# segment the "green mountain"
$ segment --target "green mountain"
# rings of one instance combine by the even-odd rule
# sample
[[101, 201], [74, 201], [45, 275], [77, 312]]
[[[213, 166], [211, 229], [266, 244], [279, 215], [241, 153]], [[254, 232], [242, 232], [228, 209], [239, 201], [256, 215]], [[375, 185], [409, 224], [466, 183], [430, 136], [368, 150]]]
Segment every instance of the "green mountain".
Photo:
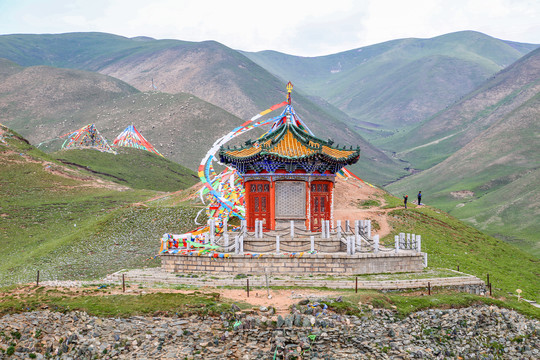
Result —
[[[184, 93], [169, 94], [160, 92], [142, 93], [116, 79], [86, 71], [61, 69], [42, 66], [13, 69], [13, 64], [4, 61], [0, 67], [9, 67], [6, 77], [0, 86], [0, 108], [6, 115], [6, 123], [37, 144], [81, 127], [89, 123], [95, 123], [100, 131], [111, 140], [129, 123], [134, 123], [153, 145], [167, 157], [194, 170], [213, 142], [242, 123], [241, 119], [192, 95]], [[185, 56], [190, 50], [179, 45], [164, 52], [174, 54], [167, 63], [172, 67], [163, 66], [156, 74], [170, 74], [174, 80], [174, 68], [189, 66], [200, 68], [202, 82], [200, 87], [187, 89], [195, 93], [202, 93], [208, 100], [251, 116], [284, 99], [284, 84], [242, 55], [215, 42], [198, 43], [199, 51], [204, 51], [208, 59], [226, 58], [224, 62], [205, 65], [203, 59], [187, 57], [188, 64], [180, 62], [179, 51]], [[317, 135], [329, 137], [342, 144], [361, 145], [363, 161], [351, 169], [370, 182], [385, 183], [406, 173], [401, 165], [367, 142], [340, 119], [346, 115], [327, 107], [323, 108], [296, 92], [293, 99], [296, 110]], [[150, 62], [146, 66], [155, 66], [163, 60], [159, 55], [150, 53], [151, 48], [141, 55], [140, 50], [136, 54], [122, 58], [116, 65], [119, 69], [133, 69], [121, 76], [127, 78], [134, 74], [147, 75], [141, 56], [147, 56]], [[100, 34], [103, 38], [115, 40], [114, 36]], [[95, 68], [97, 63], [83, 63], [90, 68]], [[49, 36], [63, 39], [68, 35]], [[124, 39], [135, 44], [141, 41]], [[176, 82], [171, 80], [171, 84], [182, 84], [180, 80]], [[170, 87], [170, 91], [176, 92], [180, 89]], [[231, 83], [222, 83], [226, 77]], [[141, 66], [133, 70], [134, 63]], [[249, 134], [244, 138], [258, 136]], [[95, 62], [102, 58], [96, 55]], [[103, 94], [95, 94], [103, 89]]]
[[354, 122], [348, 122], [373, 137], [385, 136], [400, 129], [409, 127], [445, 108], [477, 87], [488, 78], [539, 45], [509, 43], [474, 31], [464, 31], [427, 39], [400, 39], [326, 56], [314, 57], [293, 56], [271, 51], [252, 53], [242, 52], [248, 57], [282, 79], [290, 79], [308, 93], [325, 99], [352, 117]]
[[84, 149], [65, 150], [52, 154], [56, 159], [67, 165], [71, 165], [90, 172], [98, 177], [135, 189], [145, 189], [171, 192], [185, 189], [199, 182], [199, 179], [195, 172], [163, 157], [140, 149], [121, 147], [116, 149], [118, 153], [116, 154]]
[[411, 163], [412, 167], [419, 169], [426, 169], [440, 162], [461, 148], [475, 139], [483, 132], [535, 96], [540, 88], [540, 48], [525, 56], [490, 79], [477, 89], [452, 106], [424, 121], [409, 132], [397, 135], [379, 144], [386, 150], [396, 152], [398, 157]]
[[458, 103], [424, 123], [409, 134], [400, 139], [394, 139], [393, 146], [401, 150], [400, 154], [418, 168], [429, 167], [428, 169], [389, 185], [388, 189], [397, 194], [414, 193], [421, 189], [425, 195], [427, 203], [438, 207], [488, 233], [519, 245], [540, 258], [540, 244], [538, 240], [540, 207], [540, 99], [540, 48], [513, 64]]

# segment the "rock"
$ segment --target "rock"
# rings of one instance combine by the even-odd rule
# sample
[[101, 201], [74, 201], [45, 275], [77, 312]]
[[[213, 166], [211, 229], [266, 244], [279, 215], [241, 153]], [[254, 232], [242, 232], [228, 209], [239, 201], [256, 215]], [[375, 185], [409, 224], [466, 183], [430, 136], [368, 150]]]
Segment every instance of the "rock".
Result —
[[[304, 315], [294, 310], [289, 315], [277, 317], [278, 328], [267, 330], [263, 323], [271, 322], [269, 311], [261, 315], [243, 312], [223, 313], [221, 317], [203, 317], [196, 315], [182, 319], [176, 318], [135, 316], [123, 319], [102, 319], [81, 313], [62, 313], [43, 311], [5, 315], [0, 318], [0, 348], [6, 349], [13, 341], [16, 358], [28, 358], [31, 353], [38, 359], [44, 359], [46, 355], [56, 359], [123, 358], [191, 358], [197, 359], [234, 358], [259, 359], [275, 353], [277, 358], [344, 359], [367, 358], [421, 359], [442, 358], [470, 358], [482, 352], [488, 358], [515, 358], [534, 359], [539, 358], [537, 335], [540, 325], [538, 320], [527, 318], [511, 310], [474, 306], [469, 308], [440, 310], [425, 310], [400, 319], [390, 310], [376, 309], [359, 319], [354, 316], [338, 315], [329, 310], [316, 316]], [[233, 332], [227, 331], [238, 319], [242, 322]], [[489, 342], [476, 340], [490, 338]], [[40, 336], [35, 338], [38, 328]], [[16, 331], [20, 334], [11, 336]]]
[[234, 302], [231, 306], [231, 311], [236, 312], [241, 311], [241, 310]]
[[280, 315], [278, 315], [277, 322], [277, 324], [276, 324], [278, 328], [282, 328], [284, 326], [285, 322], [282, 316]]
[[285, 327], [288, 327], [289, 328], [293, 326], [293, 317], [292, 315], [288, 315], [287, 317], [286, 315], [285, 322]]
[[298, 313], [296, 313], [294, 314], [293, 325], [299, 327], [297, 326], [302, 326], [302, 315]]
[[309, 304], [310, 300], [309, 302], [309, 299], [304, 299], [300, 301], [297, 304], [301, 306], [303, 306]]

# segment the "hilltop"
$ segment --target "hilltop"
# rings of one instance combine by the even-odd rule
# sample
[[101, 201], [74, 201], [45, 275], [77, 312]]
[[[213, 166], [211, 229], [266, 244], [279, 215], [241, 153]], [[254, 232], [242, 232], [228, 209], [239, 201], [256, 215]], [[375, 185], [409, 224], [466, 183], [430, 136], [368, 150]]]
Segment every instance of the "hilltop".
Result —
[[457, 104], [429, 120], [400, 140], [395, 140], [387, 145], [399, 151], [398, 156], [402, 156], [415, 166], [426, 170], [392, 184], [387, 188], [397, 194], [410, 193], [422, 189], [429, 198], [428, 203], [441, 208], [491, 234], [521, 246], [539, 257], [540, 249], [537, 235], [540, 229], [537, 219], [540, 212], [539, 142], [540, 94], [540, 50], [536, 50], [498, 74]]
[[65, 150], [52, 154], [54, 158], [67, 165], [71, 165], [90, 172], [98, 177], [135, 189], [143, 189], [172, 192], [188, 188], [199, 181], [195, 172], [165, 158], [147, 151], [133, 148], [122, 147], [114, 149], [119, 153], [115, 154], [93, 150]]
[[478, 32], [464, 31], [444, 35], [429, 39], [399, 39], [326, 56], [312, 57], [293, 56], [273, 51], [263, 51], [255, 53], [242, 52], [248, 57], [282, 79], [293, 79], [307, 93], [323, 98], [349, 115], [351, 119], [348, 123], [372, 139], [394, 133], [398, 130], [412, 126], [443, 109], [476, 88], [484, 81], [538, 46], [531, 44], [517, 44], [503, 41]]

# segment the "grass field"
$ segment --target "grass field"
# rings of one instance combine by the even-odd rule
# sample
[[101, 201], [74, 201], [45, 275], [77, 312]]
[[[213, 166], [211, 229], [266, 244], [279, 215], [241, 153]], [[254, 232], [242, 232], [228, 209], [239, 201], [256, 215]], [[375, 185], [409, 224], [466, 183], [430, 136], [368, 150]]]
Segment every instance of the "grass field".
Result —
[[[164, 232], [183, 233], [195, 227], [193, 220], [198, 210], [187, 203], [175, 206], [172, 198], [135, 205], [159, 193], [148, 190], [119, 190], [115, 183], [102, 183], [96, 188], [96, 181], [84, 174], [66, 176], [66, 169], [46, 155], [14, 136], [7, 138], [8, 146], [0, 145], [0, 258], [0, 285], [33, 282], [39, 269], [42, 280], [99, 279], [107, 274], [125, 268], [138, 268], [148, 266], [159, 266], [159, 259], [152, 259], [159, 249], [159, 240]], [[485, 279], [489, 272], [495, 296], [513, 299], [507, 295], [520, 288], [524, 298], [540, 301], [539, 260], [512, 246], [478, 231], [444, 212], [427, 206], [411, 206], [406, 210], [401, 208], [402, 200], [386, 194], [384, 198], [392, 227], [401, 232], [408, 232], [422, 235], [422, 250], [428, 253], [429, 270], [443, 268], [456, 269], [459, 264], [461, 271]], [[414, 308], [436, 305], [433, 300], [418, 300], [416, 304], [389, 297], [391, 304]], [[458, 303], [471, 303], [482, 300], [460, 294]], [[381, 240], [393, 244], [393, 233]], [[454, 301], [451, 297], [441, 303]], [[82, 305], [70, 304], [74, 308]]]

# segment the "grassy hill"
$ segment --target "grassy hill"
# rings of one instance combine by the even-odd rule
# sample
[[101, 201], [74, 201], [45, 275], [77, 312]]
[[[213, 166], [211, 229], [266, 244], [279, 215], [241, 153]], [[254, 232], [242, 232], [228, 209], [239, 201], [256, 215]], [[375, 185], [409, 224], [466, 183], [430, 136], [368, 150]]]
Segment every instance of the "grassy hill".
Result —
[[118, 154], [107, 153], [94, 150], [65, 150], [52, 154], [56, 159], [67, 165], [73, 165], [84, 170], [89, 171], [97, 176], [134, 189], [145, 189], [170, 192], [188, 188], [200, 181], [195, 172], [165, 158], [147, 151], [131, 148], [121, 147], [116, 149]]
[[[5, 116], [3, 121], [26, 137], [34, 144], [40, 144], [40, 150], [57, 151], [62, 142], [48, 142], [56, 137], [77, 129], [89, 123], [95, 123], [100, 132], [108, 139], [113, 139], [129, 124], [135, 124], [145, 137], [166, 157], [194, 170], [214, 141], [245, 121], [218, 107], [187, 93], [170, 94], [159, 92], [142, 93], [117, 79], [85, 71], [53, 68], [45, 66], [22, 68], [4, 60], [0, 65], [8, 75], [0, 85], [0, 110]], [[401, 165], [367, 142], [350, 128], [335, 117], [346, 115], [318, 106], [300, 94], [294, 94], [294, 103], [297, 112], [319, 136], [334, 138], [336, 143], [360, 145], [362, 150], [362, 161], [352, 169], [364, 178], [373, 183], [386, 183], [404, 174]], [[282, 89], [278, 91], [275, 83], [275, 94], [266, 99], [266, 104], [255, 112], [259, 112], [283, 99]], [[259, 135], [249, 133], [243, 139]], [[262, 93], [254, 90], [258, 97]], [[276, 115], [277, 111], [267, 116]]]
[[[493, 74], [507, 66], [538, 46], [530, 44], [518, 44], [502, 41], [477, 32], [464, 31], [427, 39], [400, 39], [326, 56], [308, 58], [288, 55], [272, 51], [252, 53], [243, 52], [246, 56], [282, 79], [291, 79], [308, 93], [322, 97], [345, 112], [355, 120], [351, 123], [371, 137], [385, 136], [390, 132], [411, 126], [443, 109], [474, 89]], [[368, 123], [382, 125], [382, 129]]]
[[[538, 240], [540, 207], [540, 144], [538, 140], [540, 132], [540, 50], [536, 50], [496, 76], [479, 90], [473, 93], [461, 102], [422, 125], [414, 134], [419, 138], [428, 137], [426, 146], [405, 152], [405, 158], [419, 167], [428, 166], [439, 160], [445, 160], [430, 168], [392, 184], [387, 188], [396, 194], [413, 193], [421, 189], [426, 195], [426, 202], [440, 208], [490, 234], [514, 243], [540, 257], [540, 244]], [[429, 140], [437, 137], [444, 139], [437, 143]], [[407, 140], [394, 142], [404, 144]], [[445, 139], [446, 134], [454, 135]]]
[[[488, 273], [496, 295], [504, 297], [509, 293], [515, 294], [515, 289], [521, 289], [527, 293], [526, 297], [540, 301], [540, 283], [537, 279], [540, 275], [540, 260], [532, 255], [478, 230], [442, 211], [429, 206], [417, 207], [413, 205], [406, 210], [402, 209], [391, 210], [388, 215], [395, 230], [392, 234], [384, 238], [383, 242], [393, 245], [394, 237], [398, 232], [422, 234], [422, 251], [428, 252], [428, 266], [432, 268], [444, 268], [455, 269], [459, 266], [460, 271], [475, 275], [485, 281]], [[396, 205], [402, 202], [398, 199], [394, 199]]]
[[[159, 265], [159, 259], [152, 259], [159, 247], [159, 237], [166, 232], [182, 233], [193, 228], [193, 221], [198, 209], [186, 204], [178, 206], [167, 206], [165, 201], [147, 202], [143, 205], [132, 205], [155, 195], [154, 191], [130, 190], [65, 167], [29, 144], [20, 136], [2, 127], [7, 144], [0, 143], [0, 165], [4, 171], [0, 171], [0, 255], [3, 260], [0, 264], [0, 285], [34, 281], [38, 269], [42, 280], [67, 279], [96, 279], [120, 269]], [[401, 208], [399, 199], [384, 195], [394, 232], [381, 241], [391, 243], [395, 232], [412, 232], [422, 235], [423, 249], [429, 253], [429, 267], [454, 269], [460, 264], [460, 270], [484, 278], [489, 272], [496, 296], [505, 296], [519, 287], [527, 298], [539, 300], [540, 289], [538, 265], [539, 260], [501, 241], [484, 234], [449, 215], [430, 207], [412, 207], [406, 211]]]
[[195, 209], [181, 207], [134, 207], [130, 205], [154, 196], [157, 192], [146, 190], [133, 190], [64, 166], [48, 155], [36, 149], [19, 135], [2, 126], [0, 130], [5, 141], [0, 143], [0, 249], [0, 285], [32, 281], [39, 269], [44, 279], [94, 278], [129, 265], [133, 266], [152, 265], [151, 261], [144, 262], [158, 251], [159, 237], [166, 232], [188, 230], [196, 213]]

